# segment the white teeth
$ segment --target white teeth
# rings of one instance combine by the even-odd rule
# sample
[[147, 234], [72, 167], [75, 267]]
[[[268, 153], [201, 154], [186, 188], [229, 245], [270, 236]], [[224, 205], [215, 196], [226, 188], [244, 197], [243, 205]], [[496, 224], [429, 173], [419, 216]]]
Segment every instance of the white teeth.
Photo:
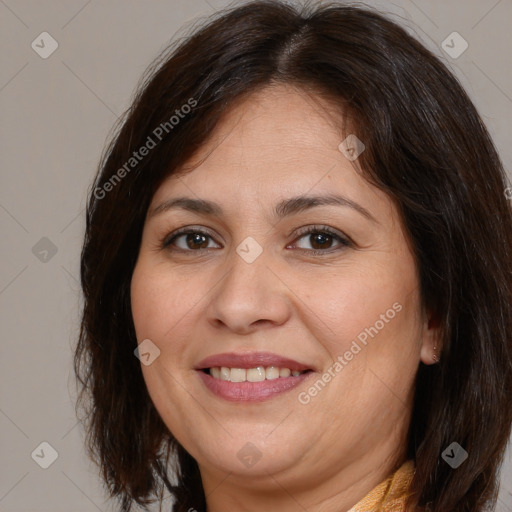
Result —
[[252, 382], [259, 382], [265, 380], [266, 374], [265, 368], [260, 366], [260, 367], [248, 369], [247, 372], [247, 381]]
[[267, 367], [266, 370], [266, 379], [269, 380], [273, 380], [279, 378], [280, 372], [278, 367]]
[[231, 368], [230, 373], [230, 378], [231, 382], [243, 382], [247, 380], [246, 377], [246, 369], [235, 368]]
[[274, 380], [280, 378], [287, 378], [291, 376], [295, 377], [300, 375], [305, 372], [294, 370], [292, 371], [288, 368], [282, 368], [271, 366], [267, 367], [260, 366], [248, 369], [221, 367], [214, 367], [210, 368], [210, 375], [214, 378], [226, 381], [237, 382], [260, 382], [266, 380]]

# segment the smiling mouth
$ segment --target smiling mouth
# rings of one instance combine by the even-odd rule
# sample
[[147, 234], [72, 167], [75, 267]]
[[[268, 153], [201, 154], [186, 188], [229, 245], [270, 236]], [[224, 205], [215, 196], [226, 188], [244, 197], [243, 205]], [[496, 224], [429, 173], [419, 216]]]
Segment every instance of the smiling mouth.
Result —
[[259, 366], [252, 368], [240, 368], [218, 367], [205, 368], [202, 371], [214, 378], [223, 381], [234, 382], [238, 383], [245, 382], [261, 382], [267, 380], [271, 380], [282, 379], [291, 377], [297, 377], [305, 373], [311, 372], [313, 370], [291, 370], [291, 368], [271, 366]]
[[294, 370], [284, 367], [261, 367], [247, 368], [211, 367], [196, 370], [198, 375], [208, 390], [218, 397], [231, 402], [263, 402], [290, 391], [302, 383], [314, 374], [314, 370]]
[[195, 368], [198, 376], [204, 385], [211, 393], [219, 398], [233, 402], [259, 402], [266, 401], [290, 391], [314, 375], [318, 370], [308, 365], [286, 357], [267, 352], [242, 352], [237, 353], [223, 353], [210, 356], [198, 363]]

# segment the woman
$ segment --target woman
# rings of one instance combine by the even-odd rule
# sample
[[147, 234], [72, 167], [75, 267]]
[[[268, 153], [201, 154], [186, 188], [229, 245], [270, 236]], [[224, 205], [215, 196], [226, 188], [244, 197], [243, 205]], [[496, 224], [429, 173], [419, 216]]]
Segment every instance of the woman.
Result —
[[104, 480], [125, 511], [135, 502], [142, 506], [167, 489], [175, 500], [174, 510], [376, 511], [381, 510], [481, 511], [496, 502], [499, 471], [511, 428], [512, 354], [512, 212], [505, 196], [505, 172], [489, 135], [463, 88], [440, 61], [396, 24], [372, 10], [340, 5], [297, 8], [263, 0], [222, 13], [154, 64], [107, 152], [90, 193], [81, 272], [85, 303], [75, 366], [84, 397], [91, 396], [87, 426], [89, 452], [102, 468]]

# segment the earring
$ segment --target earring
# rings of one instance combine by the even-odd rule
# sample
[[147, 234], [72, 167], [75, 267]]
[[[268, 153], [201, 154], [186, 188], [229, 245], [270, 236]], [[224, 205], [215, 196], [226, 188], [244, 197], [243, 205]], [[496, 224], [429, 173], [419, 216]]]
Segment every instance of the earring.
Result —
[[434, 345], [434, 353], [432, 357], [433, 357], [434, 361], [439, 362], [439, 358], [435, 352], [437, 349], [436, 345], [435, 347]]

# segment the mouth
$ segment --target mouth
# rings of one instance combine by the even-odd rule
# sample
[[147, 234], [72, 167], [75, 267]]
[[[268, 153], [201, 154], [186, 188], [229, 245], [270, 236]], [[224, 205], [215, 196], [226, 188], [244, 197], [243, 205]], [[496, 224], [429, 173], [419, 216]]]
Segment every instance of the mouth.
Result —
[[314, 373], [314, 369], [296, 361], [269, 353], [259, 353], [241, 354], [229, 353], [209, 357], [199, 363], [195, 369], [203, 382], [210, 392], [219, 397], [229, 401], [264, 401], [292, 389], [297, 386]]
[[291, 376], [296, 377], [312, 370], [306, 370], [300, 371], [284, 367], [267, 366], [269, 367], [260, 366], [253, 368], [240, 368], [218, 367], [213, 367], [202, 370], [203, 371], [215, 379], [232, 382], [261, 382], [267, 380], [274, 380], [280, 378], [287, 378]]

